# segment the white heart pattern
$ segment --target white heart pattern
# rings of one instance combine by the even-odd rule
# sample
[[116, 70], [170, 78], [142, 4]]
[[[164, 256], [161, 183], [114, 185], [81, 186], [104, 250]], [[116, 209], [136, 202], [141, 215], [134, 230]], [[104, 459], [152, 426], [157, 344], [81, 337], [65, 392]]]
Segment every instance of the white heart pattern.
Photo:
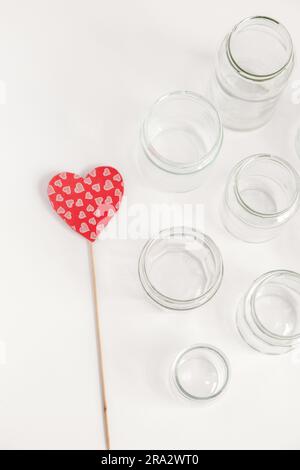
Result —
[[77, 183], [75, 187], [75, 193], [79, 193], [84, 192], [84, 188], [82, 184], [81, 183]]
[[66, 204], [68, 208], [72, 208], [72, 207], [74, 204], [74, 200], [70, 199], [71, 200], [67, 200], [66, 203]]
[[66, 212], [68, 213], [65, 213], [64, 217], [69, 220], [72, 218], [72, 215], [70, 211]]
[[107, 191], [108, 191], [114, 188], [113, 184], [112, 184], [111, 180], [107, 180], [105, 181], [104, 190]]
[[99, 184], [94, 184], [92, 187], [93, 190], [97, 192], [101, 191], [99, 190], [101, 189]]
[[107, 168], [105, 168], [103, 172], [103, 176], [107, 177], [108, 176], [111, 174], [110, 170]]
[[89, 228], [87, 224], [86, 223], [82, 223], [79, 230], [81, 232], [79, 233], [85, 234], [83, 233], [89, 232]]
[[120, 174], [118, 174], [114, 176], [113, 179], [114, 181], [121, 182], [122, 180]]
[[68, 185], [67, 187], [64, 187], [63, 190], [65, 193], [69, 195], [70, 193], [71, 195], [71, 189]]
[[111, 196], [107, 196], [105, 200], [105, 204], [112, 204], [112, 200]]
[[53, 187], [51, 186], [53, 185], [49, 185], [48, 188], [48, 196], [52, 196], [50, 195], [55, 194], [55, 191]]

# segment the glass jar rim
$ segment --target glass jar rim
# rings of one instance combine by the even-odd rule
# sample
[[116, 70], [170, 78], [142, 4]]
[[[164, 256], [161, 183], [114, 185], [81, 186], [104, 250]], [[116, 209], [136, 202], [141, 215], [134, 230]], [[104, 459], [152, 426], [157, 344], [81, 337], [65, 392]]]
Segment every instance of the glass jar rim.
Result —
[[251, 297], [250, 298], [251, 313], [253, 318], [256, 325], [259, 329], [261, 331], [269, 337], [275, 340], [287, 341], [291, 341], [300, 339], [300, 332], [294, 335], [285, 336], [276, 334], [265, 327], [259, 318], [256, 310], [255, 305], [256, 297], [258, 293], [260, 288], [267, 282], [272, 279], [285, 275], [296, 278], [300, 282], [300, 274], [296, 272], [288, 270], [273, 270], [260, 276], [253, 284], [249, 291], [247, 296]]
[[[268, 154], [255, 154], [242, 160], [235, 166], [233, 170], [234, 178], [234, 191], [237, 199], [241, 206], [246, 210], [252, 214], [258, 217], [271, 219], [279, 217], [287, 214], [292, 210], [299, 204], [300, 198], [300, 179], [298, 174], [294, 167], [286, 161], [279, 157]], [[258, 211], [250, 207], [244, 200], [240, 192], [239, 185], [239, 178], [243, 170], [250, 164], [259, 159], [267, 159], [272, 162], [282, 166], [286, 170], [288, 171], [293, 178], [295, 182], [295, 193], [289, 205], [285, 208], [279, 211], [272, 213], [266, 213]]]
[[[159, 232], [158, 236], [148, 241], [144, 246], [140, 255], [139, 262], [139, 269], [138, 269], [140, 281], [146, 294], [154, 301], [164, 307], [173, 310], [190, 310], [202, 305], [209, 301], [216, 293], [222, 281], [224, 268], [222, 256], [220, 250], [211, 238], [193, 228], [181, 226], [182, 227], [172, 227]], [[169, 239], [177, 234], [178, 235], [185, 235], [195, 237], [199, 240], [208, 247], [215, 262], [215, 275], [214, 280], [208, 289], [200, 295], [194, 298], [184, 300], [180, 299], [172, 298], [160, 292], [153, 284], [150, 280], [147, 271], [145, 261], [149, 251], [157, 241], [164, 239]]]
[[[231, 373], [230, 368], [229, 362], [227, 358], [223, 352], [217, 348], [208, 344], [200, 344], [200, 343], [189, 347], [180, 352], [177, 356], [173, 364], [172, 369], [172, 377], [176, 387], [182, 396], [190, 400], [197, 401], [201, 402], [211, 400], [217, 397], [223, 393], [227, 386], [229, 382]], [[177, 371], [179, 363], [184, 356], [190, 352], [196, 350], [204, 350], [211, 352], [217, 356], [221, 360], [224, 367], [225, 373], [225, 379], [222, 385], [218, 391], [213, 394], [206, 397], [199, 397], [189, 394], [181, 385], [179, 380]]]
[[[220, 117], [218, 112], [214, 105], [207, 99], [201, 95], [191, 91], [185, 90], [177, 90], [166, 94], [157, 99], [150, 109], [142, 124], [141, 131], [141, 139], [143, 150], [152, 163], [162, 170], [178, 175], [192, 174], [202, 170], [215, 160], [220, 150], [223, 139], [223, 129]], [[155, 110], [156, 106], [163, 102], [168, 100], [174, 97], [179, 97], [193, 100], [203, 104], [212, 110], [215, 116], [218, 128], [217, 137], [215, 142], [209, 151], [201, 157], [200, 161], [197, 161], [189, 163], [175, 162], [165, 157], [160, 153], [156, 149], [149, 140], [147, 125], [150, 118]]]
[[[228, 59], [231, 64], [237, 71], [240, 75], [247, 79], [254, 81], [264, 81], [272, 79], [276, 77], [284, 70], [288, 67], [293, 60], [294, 57], [293, 44], [290, 34], [284, 25], [278, 21], [270, 17], [257, 15], [258, 16], [250, 16], [244, 19], [235, 25], [232, 30], [229, 34], [227, 38], [226, 45], [226, 51]], [[242, 68], [236, 61], [232, 52], [232, 47], [231, 43], [233, 35], [244, 25], [249, 22], [257, 19], [261, 19], [274, 24], [280, 26], [286, 36], [288, 43], [289, 52], [288, 57], [284, 65], [277, 70], [269, 74], [256, 74], [248, 71]]]

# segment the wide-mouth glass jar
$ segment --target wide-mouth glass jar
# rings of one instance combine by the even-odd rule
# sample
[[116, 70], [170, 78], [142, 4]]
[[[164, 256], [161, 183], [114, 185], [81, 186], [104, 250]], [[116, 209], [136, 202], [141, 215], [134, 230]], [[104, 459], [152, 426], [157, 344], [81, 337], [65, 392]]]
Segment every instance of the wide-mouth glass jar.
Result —
[[253, 348], [260, 352], [267, 354], [281, 354], [286, 353], [300, 346], [300, 274], [291, 271], [283, 270], [278, 270], [264, 274], [254, 282], [250, 289], [240, 303], [237, 314], [237, 327], [243, 339]]
[[267, 241], [277, 236], [284, 224], [288, 222], [299, 208], [300, 192], [300, 183], [299, 176], [296, 171], [290, 164], [278, 157], [265, 154], [258, 154], [247, 158], [238, 163], [231, 173], [226, 186], [221, 211], [221, 215], [224, 225], [229, 232], [238, 238], [248, 242], [262, 242]]
[[201, 183], [202, 170], [214, 160], [220, 151], [223, 135], [221, 123], [218, 113], [212, 104], [205, 98], [195, 93], [187, 91], [175, 91], [164, 96], [157, 100], [144, 120], [141, 131], [141, 139], [142, 151], [139, 157], [139, 164], [144, 176], [154, 185], [162, 189], [177, 192], [189, 191], [198, 187]]
[[223, 263], [220, 251], [211, 238], [194, 229], [185, 227], [174, 227], [160, 232], [158, 237], [147, 242], [141, 253], [139, 261], [139, 277], [144, 290], [149, 297], [160, 306], [170, 309], [179, 310], [187, 310], [199, 307], [212, 298], [217, 291], [221, 283], [223, 275]]
[[212, 98], [219, 112], [224, 126], [239, 130], [248, 130], [257, 128], [265, 124], [272, 116], [274, 108], [282, 91], [286, 86], [294, 65], [294, 56], [292, 40], [289, 33], [285, 27], [275, 19], [265, 16], [252, 16], [238, 23], [226, 37], [222, 43], [218, 53], [214, 77], [211, 83]]
[[182, 397], [189, 400], [200, 402], [214, 399], [224, 392], [228, 384], [230, 376], [230, 370], [228, 361], [223, 353], [215, 347], [204, 344], [197, 344], [182, 351], [176, 359], [172, 367], [171, 374], [171, 384], [173, 389]]

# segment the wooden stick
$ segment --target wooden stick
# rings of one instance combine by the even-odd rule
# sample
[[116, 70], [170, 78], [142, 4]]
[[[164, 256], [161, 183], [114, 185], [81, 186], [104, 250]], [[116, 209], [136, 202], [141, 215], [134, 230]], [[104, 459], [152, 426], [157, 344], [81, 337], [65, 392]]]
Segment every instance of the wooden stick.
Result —
[[95, 320], [97, 331], [97, 348], [98, 352], [99, 372], [100, 386], [102, 398], [103, 406], [103, 420], [105, 437], [105, 441], [107, 450], [110, 450], [110, 436], [108, 419], [107, 400], [106, 390], [104, 376], [104, 370], [103, 355], [101, 335], [101, 329], [99, 309], [99, 302], [97, 288], [97, 284], [96, 269], [94, 252], [93, 247], [93, 243], [89, 243], [91, 266], [92, 281], [94, 302], [95, 310]]

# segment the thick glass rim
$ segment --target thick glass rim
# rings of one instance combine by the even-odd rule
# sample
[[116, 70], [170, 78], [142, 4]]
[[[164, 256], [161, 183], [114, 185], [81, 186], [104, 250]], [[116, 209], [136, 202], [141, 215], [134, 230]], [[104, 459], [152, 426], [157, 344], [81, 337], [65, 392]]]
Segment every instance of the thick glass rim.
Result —
[[[211, 163], [213, 162], [218, 155], [223, 141], [223, 129], [220, 117], [218, 112], [214, 105], [209, 100], [197, 93], [185, 90], [178, 90], [161, 96], [152, 106], [142, 124], [141, 131], [141, 141], [144, 152], [151, 162], [158, 167], [158, 168], [167, 172], [179, 175], [182, 174], [192, 174], [202, 170]], [[178, 97], [184, 99], [192, 99], [205, 106], [210, 109], [215, 116], [218, 128], [216, 141], [208, 152], [201, 157], [201, 159], [194, 162], [189, 163], [175, 162], [166, 158], [156, 150], [149, 140], [148, 129], [148, 122], [152, 116], [157, 106], [163, 102], [175, 97]]]
[[258, 328], [269, 337], [276, 340], [288, 341], [292, 341], [300, 339], [300, 332], [294, 335], [285, 336], [277, 334], [271, 331], [263, 325], [259, 318], [256, 310], [255, 303], [257, 296], [261, 287], [272, 279], [279, 278], [284, 275], [296, 278], [300, 282], [300, 274], [293, 271], [287, 270], [274, 270], [260, 276], [253, 284], [248, 293], [250, 300], [251, 313], [255, 323]]
[[[300, 180], [299, 176], [297, 172], [290, 164], [279, 157], [268, 154], [258, 154], [247, 157], [236, 165], [233, 170], [234, 178], [234, 191], [238, 201], [242, 207], [252, 214], [258, 217], [265, 218], [276, 218], [287, 214], [291, 211], [298, 206], [300, 199]], [[249, 206], [244, 200], [240, 192], [239, 185], [239, 178], [243, 170], [250, 164], [259, 159], [265, 159], [282, 166], [282, 167], [289, 172], [295, 183], [295, 193], [289, 205], [285, 208], [279, 211], [272, 213], [266, 213], [258, 211]]]
[[[150, 240], [145, 244], [139, 257], [138, 270], [140, 282], [146, 294], [154, 301], [164, 307], [173, 310], [188, 310], [196, 308], [206, 303], [215, 295], [219, 288], [223, 278], [224, 269], [222, 256], [220, 250], [211, 238], [193, 228], [181, 226], [182, 227], [173, 227], [163, 230], [154, 238]], [[148, 275], [146, 265], [146, 259], [149, 252], [155, 243], [163, 239], [169, 239], [175, 236], [179, 236], [181, 237], [188, 236], [193, 237], [207, 246], [214, 260], [215, 266], [215, 276], [213, 281], [208, 289], [200, 295], [194, 298], [184, 300], [180, 299], [172, 298], [160, 292], [151, 282]]]
[[[227, 386], [229, 382], [230, 378], [230, 368], [228, 359], [222, 351], [215, 347], [207, 344], [196, 344], [192, 346], [185, 349], [178, 354], [173, 364], [172, 369], [172, 376], [175, 386], [182, 396], [190, 400], [201, 402], [211, 400], [217, 397], [223, 393]], [[224, 367], [225, 374], [225, 378], [222, 385], [219, 390], [215, 393], [211, 395], [201, 397], [190, 394], [181, 386], [180, 381], [178, 375], [178, 367], [183, 357], [187, 354], [195, 350], [206, 351], [212, 352], [214, 354], [220, 359]]]
[[[234, 26], [228, 37], [226, 45], [227, 55], [230, 62], [233, 67], [245, 78], [250, 79], [254, 81], [263, 81], [272, 79], [279, 75], [280, 73], [288, 67], [293, 60], [294, 56], [293, 47], [293, 43], [290, 34], [284, 25], [278, 21], [270, 17], [266, 16], [261, 16], [250, 16], [241, 21]], [[281, 27], [287, 41], [288, 47], [288, 57], [284, 65], [277, 70], [269, 74], [255, 74], [242, 68], [235, 59], [232, 51], [232, 47], [231, 43], [233, 35], [247, 23], [257, 19], [266, 20], [264, 21], [269, 22]]]

